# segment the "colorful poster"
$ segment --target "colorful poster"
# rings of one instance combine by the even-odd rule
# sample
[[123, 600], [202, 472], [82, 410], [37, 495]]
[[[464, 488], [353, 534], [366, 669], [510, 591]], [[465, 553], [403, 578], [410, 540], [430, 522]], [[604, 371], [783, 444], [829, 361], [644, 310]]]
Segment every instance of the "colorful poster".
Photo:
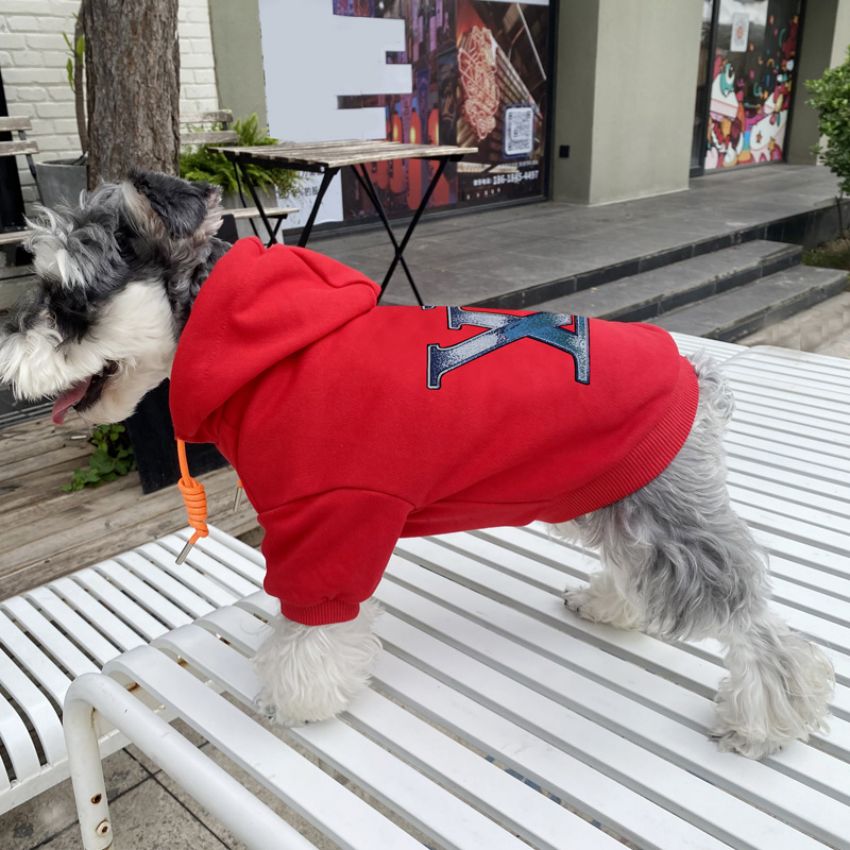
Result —
[[[405, 52], [387, 55], [387, 62], [410, 65], [412, 80], [411, 93], [339, 96], [340, 110], [382, 107], [385, 115], [386, 138], [399, 141], [457, 144], [477, 147], [479, 153], [447, 168], [436, 189], [430, 208], [462, 207], [538, 196], [544, 193], [544, 144], [549, 68], [549, 10], [547, 2], [511, 3], [483, 0], [333, 0], [334, 15], [373, 18], [396, 18], [406, 22]], [[406, 215], [416, 208], [437, 167], [433, 162], [414, 160], [374, 164], [370, 175], [389, 214]], [[375, 215], [371, 203], [353, 174], [342, 173], [342, 209], [346, 220]]]
[[[714, 57], [711, 78], [704, 168], [708, 170], [783, 160], [798, 46], [801, 0], [758, 0], [745, 6], [738, 0], [716, 0], [721, 4], [718, 24], [717, 49]], [[748, 15], [746, 45], [741, 51], [736, 50], [735, 22], [740, 14]], [[724, 49], [726, 44], [734, 47], [730, 50]]]

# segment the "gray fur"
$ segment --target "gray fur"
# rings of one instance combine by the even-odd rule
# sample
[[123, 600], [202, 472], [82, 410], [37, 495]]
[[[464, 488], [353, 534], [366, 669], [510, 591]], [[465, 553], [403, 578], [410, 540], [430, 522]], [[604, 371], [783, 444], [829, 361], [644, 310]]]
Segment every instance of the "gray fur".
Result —
[[[195, 184], [162, 174], [134, 171], [128, 184], [105, 184], [82, 197], [78, 208], [60, 207], [53, 211], [42, 208], [32, 225], [34, 232], [29, 244], [40, 283], [39, 296], [19, 309], [12, 325], [25, 328], [45, 308], [57, 319], [57, 327], [64, 338], [80, 340], [96, 320], [99, 305], [134, 280], [160, 281], [166, 290], [178, 327], [182, 328], [203, 281], [230, 246], [213, 236], [214, 228], [204, 224], [219, 207], [219, 191], [205, 184]], [[135, 195], [127, 191], [132, 185]]]
[[727, 645], [730, 676], [718, 689], [718, 723], [714, 733], [724, 747], [757, 758], [823, 727], [835, 674], [822, 652], [790, 629], [768, 609], [767, 561], [743, 521], [733, 512], [727, 492], [722, 430], [732, 413], [732, 396], [716, 364], [702, 356], [694, 361], [700, 384], [700, 406], [691, 433], [677, 456], [659, 476], [637, 492], [616, 503], [574, 521], [561, 531], [576, 532], [584, 544], [598, 549], [606, 569], [592, 578], [589, 587], [566, 593], [567, 605], [584, 617], [622, 627], [637, 627], [668, 640], [717, 638]]

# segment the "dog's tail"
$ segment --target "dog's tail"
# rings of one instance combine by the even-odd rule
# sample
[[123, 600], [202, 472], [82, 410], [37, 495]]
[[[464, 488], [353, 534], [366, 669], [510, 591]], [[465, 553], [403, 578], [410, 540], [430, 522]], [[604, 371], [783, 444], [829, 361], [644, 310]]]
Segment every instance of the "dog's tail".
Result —
[[698, 378], [700, 395], [700, 413], [717, 424], [717, 430], [721, 432], [733, 415], [735, 407], [734, 396], [730, 386], [717, 361], [704, 350], [700, 350], [687, 358], [692, 364]]

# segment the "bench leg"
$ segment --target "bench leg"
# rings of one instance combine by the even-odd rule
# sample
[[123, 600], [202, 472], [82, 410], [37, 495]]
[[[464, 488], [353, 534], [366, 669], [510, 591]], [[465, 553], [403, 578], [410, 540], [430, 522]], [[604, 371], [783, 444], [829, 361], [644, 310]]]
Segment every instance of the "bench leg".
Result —
[[76, 696], [76, 691], [86, 688], [75, 688], [76, 682], [71, 685], [65, 703], [63, 721], [72, 783], [84, 850], [105, 850], [113, 844], [113, 834], [108, 811], [108, 805], [97, 733], [95, 729], [95, 710], [89, 702]]
[[109, 819], [98, 740], [94, 722], [98, 714], [135, 744], [207, 810], [213, 814], [251, 850], [281, 850], [306, 847], [303, 838], [274, 812], [117, 681], [106, 674], [83, 674], [71, 684], [65, 699], [64, 724], [71, 776], [85, 850], [108, 850], [113, 844], [113, 826]]

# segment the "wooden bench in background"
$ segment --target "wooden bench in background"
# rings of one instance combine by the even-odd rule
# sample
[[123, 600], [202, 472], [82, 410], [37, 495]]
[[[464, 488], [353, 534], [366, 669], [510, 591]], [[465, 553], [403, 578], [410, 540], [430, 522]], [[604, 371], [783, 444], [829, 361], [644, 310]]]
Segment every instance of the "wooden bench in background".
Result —
[[[181, 115], [180, 122], [186, 128], [181, 134], [181, 145], [185, 147], [204, 145], [239, 145], [238, 133], [229, 127], [233, 122], [233, 115], [229, 109], [204, 112]], [[225, 217], [225, 224], [221, 236], [231, 242], [236, 235], [235, 221], [249, 221], [255, 234], [259, 236], [254, 221], [261, 218], [258, 208], [248, 204], [240, 186], [239, 197], [242, 204], [242, 208], [228, 208]], [[269, 228], [267, 244], [271, 244], [275, 241], [283, 221], [291, 214], [298, 212], [298, 208], [277, 206], [263, 209], [268, 220], [274, 221], [274, 226]], [[229, 227], [226, 220], [229, 216], [233, 220]], [[202, 129], [207, 126], [213, 126], [219, 129]]]
[[[25, 155], [29, 169], [35, 179], [36, 172], [32, 154], [37, 153], [39, 149], [36, 142], [27, 138], [26, 132], [32, 130], [30, 119], [25, 117], [0, 117], [0, 133], [13, 133], [12, 141], [0, 141], [0, 158], [15, 157]], [[19, 228], [0, 232], [0, 247], [16, 245], [28, 238], [31, 231], [27, 228]], [[18, 139], [13, 138], [17, 133]]]

